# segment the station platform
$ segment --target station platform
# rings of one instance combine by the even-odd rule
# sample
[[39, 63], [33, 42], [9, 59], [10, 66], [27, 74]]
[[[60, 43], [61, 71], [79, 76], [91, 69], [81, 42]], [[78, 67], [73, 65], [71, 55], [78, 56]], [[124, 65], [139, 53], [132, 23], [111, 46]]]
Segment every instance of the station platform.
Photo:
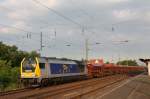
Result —
[[96, 95], [98, 96], [94, 98], [99, 99], [150, 99], [150, 77], [146, 75], [140, 75], [129, 79], [125, 81], [113, 88], [108, 89], [110, 90], [107, 89], [107, 92], [104, 93], [100, 95]]

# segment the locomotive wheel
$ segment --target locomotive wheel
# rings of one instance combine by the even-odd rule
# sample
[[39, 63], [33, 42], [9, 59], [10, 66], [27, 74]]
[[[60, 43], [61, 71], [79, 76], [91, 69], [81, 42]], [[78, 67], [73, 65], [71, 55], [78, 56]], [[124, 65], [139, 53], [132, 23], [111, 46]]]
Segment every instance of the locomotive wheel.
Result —
[[24, 88], [25, 87], [30, 87], [29, 81], [27, 80], [22, 80]]
[[42, 79], [41, 82], [41, 87], [45, 87], [48, 86], [48, 79]]

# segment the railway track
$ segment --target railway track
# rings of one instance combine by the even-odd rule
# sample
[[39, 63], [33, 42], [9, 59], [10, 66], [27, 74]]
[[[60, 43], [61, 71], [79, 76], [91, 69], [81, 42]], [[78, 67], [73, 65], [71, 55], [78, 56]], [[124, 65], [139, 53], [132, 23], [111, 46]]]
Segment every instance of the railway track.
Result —
[[27, 91], [32, 89], [28, 88], [21, 88], [23, 89], [18, 89], [7, 91], [4, 92], [0, 92], [0, 97], [3, 96], [7, 95], [14, 94]]
[[106, 87], [110, 86], [114, 84], [122, 81], [123, 80], [125, 79], [117, 79], [116, 81], [112, 82], [109, 83], [102, 86], [98, 86], [94, 87], [93, 85], [93, 89], [86, 92], [82, 92], [81, 94], [76, 95], [73, 97], [70, 98], [73, 99], [82, 99], [80, 98], [86, 95], [90, 95], [88, 94], [93, 93], [100, 89], [102, 89]]
[[[53, 86], [44, 88], [39, 88], [34, 90], [32, 89], [24, 89], [23, 91], [23, 89], [19, 91], [20, 90], [16, 90], [16, 93], [15, 91], [4, 93], [1, 95], [0, 94], [0, 98], [9, 99], [11, 98], [9, 97], [13, 97], [11, 99], [15, 98], [15, 99], [19, 98], [24, 99], [35, 99], [39, 98], [40, 99], [45, 99], [47, 98], [58, 99], [56, 98], [60, 99], [61, 94], [63, 97], [61, 99], [68, 97], [68, 93], [69, 94], [73, 94], [71, 93], [79, 92], [70, 96], [72, 97], [69, 96], [70, 98], [74, 98], [75, 99], [81, 96], [82, 95], [87, 94], [93, 90], [93, 91], [99, 89], [97, 88], [102, 88], [114, 83], [118, 82], [126, 78], [127, 78], [127, 77], [119, 75], [115, 76], [108, 76], [108, 77], [92, 79], [83, 81], [70, 83], [62, 85]], [[16, 96], [14, 97], [12, 96]]]
[[[50, 93], [47, 92], [47, 95], [46, 93], [42, 93], [39, 97], [38, 95], [38, 98], [44, 99], [50, 97], [56, 96], [56, 95], [65, 93], [70, 92], [73, 90], [75, 90], [79, 91], [79, 93], [80, 94], [74, 94], [74, 92], [70, 93], [69, 94], [73, 95], [72, 97], [68, 97], [68, 94], [67, 94], [63, 96], [66, 96], [63, 98], [67, 99], [65, 98], [69, 99], [67, 98], [71, 99], [70, 98], [74, 99], [78, 99], [77, 98], [82, 96], [83, 95], [91, 93], [91, 92], [101, 88], [103, 88], [107, 86], [111, 85], [115, 83], [124, 80], [122, 79], [115, 79], [115, 76], [114, 78], [112, 77], [113, 78], [103, 79], [102, 83], [103, 82], [111, 81], [109, 80], [111, 79], [116, 81], [112, 82], [111, 82], [105, 85], [105, 84], [100, 87], [98, 87], [99, 82], [100, 83], [99, 79], [97, 82], [97, 80], [89, 83], [76, 85], [71, 87], [69, 87], [64, 90], [65, 89], [60, 89]], [[87, 90], [83, 90], [85, 91], [81, 90], [81, 92], [80, 89], [85, 88], [91, 87], [92, 86], [93, 87], [93, 85], [97, 87], [97, 88], [93, 90], [93, 89], [91, 91]], [[35, 97], [30, 97], [33, 98], [37, 98], [37, 96], [36, 94]]]

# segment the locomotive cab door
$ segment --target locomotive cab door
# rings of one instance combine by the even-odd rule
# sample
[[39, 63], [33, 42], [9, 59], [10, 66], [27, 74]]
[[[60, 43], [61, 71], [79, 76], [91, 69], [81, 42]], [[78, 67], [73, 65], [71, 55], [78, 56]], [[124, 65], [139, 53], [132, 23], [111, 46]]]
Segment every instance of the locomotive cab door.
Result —
[[40, 70], [42, 78], [45, 74], [45, 63], [39, 63]]
[[44, 78], [48, 78], [48, 64], [46, 63], [39, 63], [41, 73], [41, 77]]

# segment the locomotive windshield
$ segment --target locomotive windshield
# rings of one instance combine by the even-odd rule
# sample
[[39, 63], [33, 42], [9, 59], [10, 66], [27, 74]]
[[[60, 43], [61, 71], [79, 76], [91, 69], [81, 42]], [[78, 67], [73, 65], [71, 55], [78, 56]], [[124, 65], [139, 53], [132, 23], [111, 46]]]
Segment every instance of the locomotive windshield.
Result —
[[23, 72], [34, 72], [35, 70], [36, 65], [36, 61], [34, 59], [28, 58], [30, 59], [25, 59], [25, 61], [23, 63], [23, 68], [22, 66]]

